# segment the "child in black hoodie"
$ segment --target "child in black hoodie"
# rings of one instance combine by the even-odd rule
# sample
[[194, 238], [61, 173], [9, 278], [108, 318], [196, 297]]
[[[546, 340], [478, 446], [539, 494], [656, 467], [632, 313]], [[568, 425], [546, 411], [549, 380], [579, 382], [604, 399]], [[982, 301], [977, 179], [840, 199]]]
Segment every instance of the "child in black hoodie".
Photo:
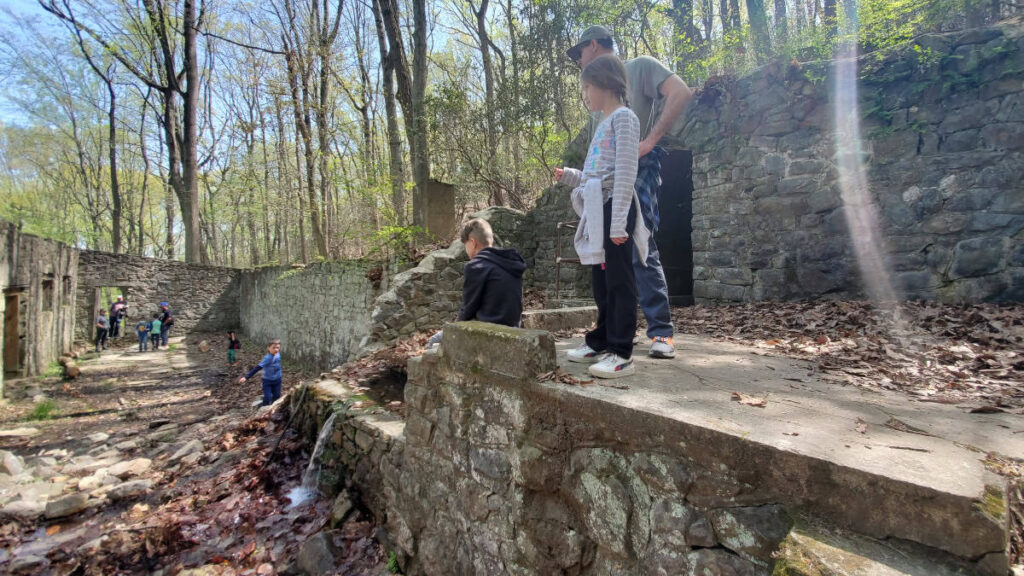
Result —
[[[523, 274], [527, 265], [515, 248], [493, 248], [493, 232], [487, 221], [477, 218], [469, 221], [463, 226], [460, 237], [470, 261], [465, 265], [463, 292], [461, 308], [456, 321], [467, 321], [474, 320], [516, 327], [521, 326]], [[443, 332], [439, 332], [430, 339], [430, 345], [439, 343]]]

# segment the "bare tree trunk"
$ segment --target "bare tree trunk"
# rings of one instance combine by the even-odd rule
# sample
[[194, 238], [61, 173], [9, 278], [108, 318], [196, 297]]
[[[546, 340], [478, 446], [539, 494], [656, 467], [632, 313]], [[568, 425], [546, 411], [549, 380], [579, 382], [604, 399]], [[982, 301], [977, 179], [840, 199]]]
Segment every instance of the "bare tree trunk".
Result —
[[[494, 73], [490, 54], [491, 42], [486, 27], [487, 12], [489, 5], [489, 0], [482, 0], [478, 11], [470, 0], [470, 6], [476, 18], [476, 31], [484, 74], [485, 84], [485, 110], [487, 157], [486, 166], [493, 166], [497, 150], [497, 140], [495, 123], [496, 119], [494, 87]], [[493, 179], [489, 184], [491, 200], [494, 205], [501, 206], [505, 205], [501, 184], [495, 183]]]
[[788, 32], [787, 11], [786, 0], [774, 0], [774, 26], [776, 30], [776, 36], [777, 40], [776, 45], [781, 48], [785, 45], [788, 40]]
[[430, 159], [425, 101], [427, 80], [427, 28], [425, 0], [413, 0], [413, 46], [414, 50], [413, 61], [412, 105], [413, 111], [413, 139], [416, 143], [413, 171], [416, 183], [416, 193], [414, 197], [414, 224], [426, 227], [426, 199], [427, 187], [430, 176]]
[[394, 82], [395, 74], [395, 63], [394, 56], [387, 48], [386, 34], [380, 8], [380, 0], [372, 0], [371, 4], [376, 28], [382, 69], [382, 90], [384, 94], [387, 132], [389, 151], [389, 168], [392, 190], [392, 207], [394, 211], [397, 225], [405, 225], [405, 208], [404, 171], [401, 142], [399, 133]]

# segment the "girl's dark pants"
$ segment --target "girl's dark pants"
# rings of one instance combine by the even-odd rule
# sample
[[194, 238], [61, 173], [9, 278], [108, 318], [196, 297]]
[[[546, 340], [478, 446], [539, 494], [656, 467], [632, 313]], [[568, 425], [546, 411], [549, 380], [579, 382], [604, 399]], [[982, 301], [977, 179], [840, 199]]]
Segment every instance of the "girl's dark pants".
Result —
[[631, 203], [627, 221], [628, 240], [623, 245], [616, 245], [609, 239], [612, 201], [604, 203], [604, 239], [605, 265], [592, 265], [592, 283], [594, 296], [598, 309], [598, 318], [596, 328], [587, 334], [585, 340], [588, 346], [597, 351], [607, 351], [627, 359], [631, 357], [634, 337], [637, 325], [637, 289], [632, 265], [634, 245], [632, 234], [636, 207]]
[[262, 380], [263, 398], [263, 405], [266, 406], [271, 404], [281, 397], [281, 390], [282, 380]]
[[100, 352], [101, 346], [106, 349], [107, 345], [108, 329], [102, 328], [97, 327], [96, 340], [96, 350]]
[[158, 350], [160, 346], [161, 340], [161, 332], [156, 332], [151, 334], [150, 339], [151, 337], [151, 342], [154, 350]]

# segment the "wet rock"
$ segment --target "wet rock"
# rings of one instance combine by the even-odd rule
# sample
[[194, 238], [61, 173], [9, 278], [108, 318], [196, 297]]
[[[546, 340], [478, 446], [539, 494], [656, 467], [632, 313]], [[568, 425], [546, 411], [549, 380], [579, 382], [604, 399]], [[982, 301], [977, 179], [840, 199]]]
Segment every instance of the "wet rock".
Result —
[[26, 555], [13, 558], [9, 566], [11, 573], [16, 574], [35, 572], [48, 564], [48, 561], [44, 558], [32, 555]]
[[327, 573], [334, 569], [336, 549], [329, 532], [321, 532], [312, 536], [301, 545], [297, 558], [298, 567], [304, 573], [310, 576], [314, 576]]
[[109, 467], [108, 472], [111, 475], [123, 479], [132, 476], [137, 476], [147, 471], [151, 467], [152, 461], [145, 458], [138, 458], [132, 460], [118, 463]]
[[44, 516], [48, 519], [60, 518], [72, 515], [82, 511], [88, 508], [88, 502], [89, 498], [87, 494], [79, 492], [62, 497], [47, 503], [45, 507]]
[[15, 476], [21, 473], [24, 469], [24, 461], [16, 455], [8, 451], [0, 451], [0, 473], [8, 474], [12, 476]]
[[134, 480], [115, 485], [108, 490], [107, 495], [111, 500], [119, 500], [137, 496], [148, 492], [152, 486], [152, 481], [147, 479], [145, 480]]
[[46, 506], [43, 502], [26, 500], [18, 500], [20, 501], [11, 502], [5, 505], [0, 511], [0, 518], [7, 520], [32, 521], [36, 519], [44, 513]]
[[352, 510], [353, 509], [353, 505], [347, 491], [342, 491], [335, 499], [332, 508], [331, 526], [336, 527], [344, 522], [345, 519]]

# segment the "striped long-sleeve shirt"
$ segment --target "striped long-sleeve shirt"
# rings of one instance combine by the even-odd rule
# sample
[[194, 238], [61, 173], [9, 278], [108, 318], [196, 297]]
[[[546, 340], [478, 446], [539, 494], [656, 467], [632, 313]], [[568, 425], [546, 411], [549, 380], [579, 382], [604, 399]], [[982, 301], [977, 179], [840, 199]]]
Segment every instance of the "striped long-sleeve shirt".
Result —
[[600, 180], [603, 193], [603, 203], [612, 198], [612, 210], [610, 237], [626, 237], [628, 211], [633, 198], [638, 165], [638, 150], [640, 129], [638, 117], [628, 108], [623, 106], [610, 113], [598, 126], [591, 141], [582, 171], [569, 168], [564, 169], [561, 182], [574, 188], [572, 196], [574, 208], [579, 215], [583, 214], [583, 189], [586, 181], [595, 178]]

